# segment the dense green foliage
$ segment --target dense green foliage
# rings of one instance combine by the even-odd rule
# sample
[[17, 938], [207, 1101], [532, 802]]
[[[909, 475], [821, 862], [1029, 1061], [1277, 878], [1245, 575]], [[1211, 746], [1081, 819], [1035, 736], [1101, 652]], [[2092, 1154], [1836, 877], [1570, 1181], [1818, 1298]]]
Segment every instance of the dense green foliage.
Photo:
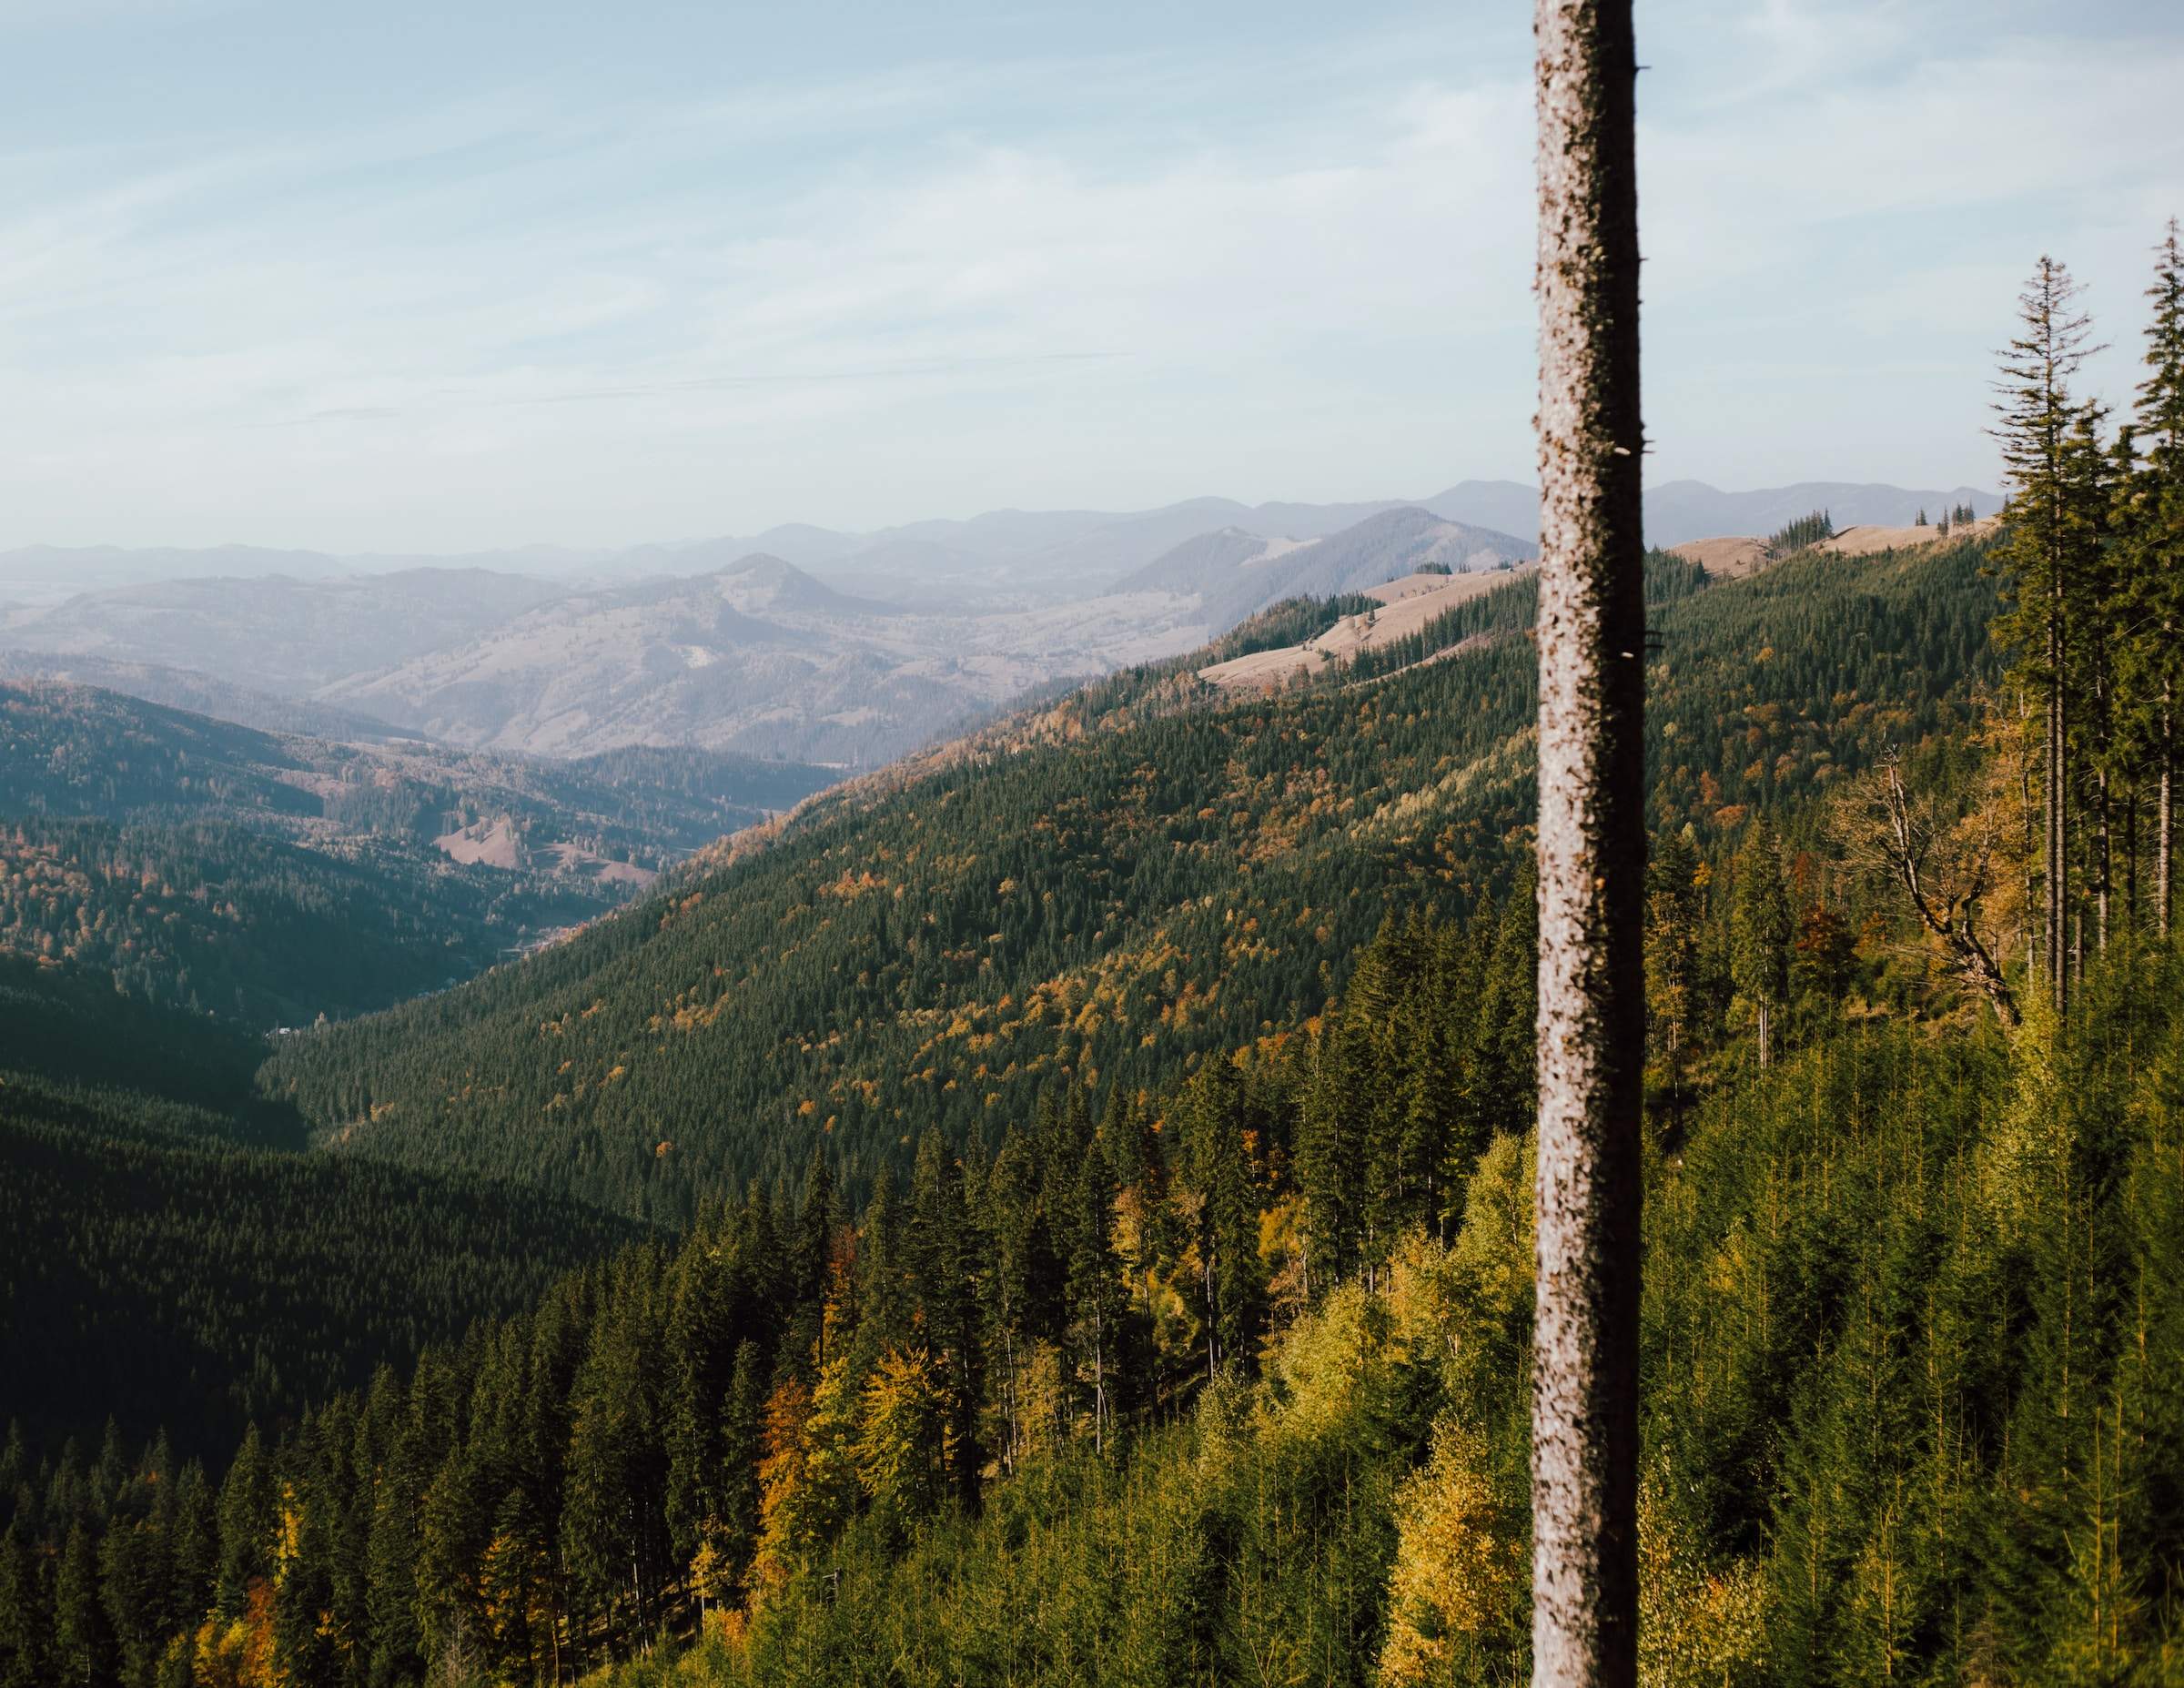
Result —
[[47, 1440], [115, 1414], [139, 1436], [164, 1423], [186, 1448], [224, 1451], [252, 1417], [270, 1425], [368, 1376], [373, 1365], [459, 1333], [472, 1319], [528, 1305], [561, 1269], [627, 1240], [632, 1229], [589, 1209], [470, 1180], [301, 1153], [300, 1121], [254, 1096], [250, 1080], [263, 1045], [215, 1023], [122, 999], [99, 982], [0, 959], [0, 1008], [8, 1034], [0, 1054], [0, 1367], [5, 1411]]
[[[1110, 678], [927, 765], [829, 794], [773, 846], [457, 991], [284, 1044], [268, 1068], [275, 1091], [357, 1151], [527, 1179], [648, 1217], [681, 1222], [703, 1194], [794, 1175], [821, 1140], [854, 1189], [907, 1154], [928, 1124], [958, 1147], [997, 1137], [1053, 1078], [1157, 1087], [1197, 1057], [1299, 1022], [1320, 1006], [1389, 909], [1438, 897], [1460, 912], [1504, 886], [1531, 813], [1529, 584], [1522, 580], [1459, 611], [1460, 653], [1379, 680], [1221, 703], [1176, 664]], [[1916, 743], [1969, 722], [1968, 686], [1991, 672], [1984, 629], [1995, 602], [1975, 547], [1866, 561], [1814, 557], [1701, 592], [1687, 564], [1663, 578], [1650, 729], [1656, 820], [1719, 839], [1755, 810], [1796, 804], [1868, 763], [1891, 743]]]
[[[166, 1450], [40, 1458], [23, 1452], [9, 1551], [28, 1635], [83, 1634], [96, 1682], [156, 1683], [161, 1657], [197, 1661], [197, 1682], [405, 1683], [432, 1666], [480, 1683], [553, 1680], [710, 1619], [695, 1649], [631, 1664], [619, 1681], [798, 1683], [999, 1681], [1137, 1683], [1253, 1680], [1400, 1684], [1505, 1680], [1523, 1672], [1530, 1179], [1524, 1101], [1502, 1089], [1528, 1063], [1529, 907], [1388, 926], [1360, 960], [1348, 997], [1294, 1036], [1259, 1040], [1158, 1096], [1069, 1088], [958, 1167], [928, 1133], [905, 1190], [884, 1178], [853, 1226], [828, 1170], [706, 1210], [675, 1248], [647, 1245], [561, 1281], [537, 1307], [328, 1403], [275, 1443], [247, 1440], [212, 1501]], [[1686, 1035], [1719, 1068], [1694, 1107], [1653, 1117], [1645, 1294], [1647, 1681], [1658, 1683], [2176, 1681], [2184, 1635], [2184, 975], [2167, 954], [2118, 955], [2089, 979], [2087, 1031], [2066, 1041], [2038, 1019], [2007, 1041], [1985, 1020], [1848, 1019], [1896, 947], [1880, 941], [1825, 988], [1807, 981], [1804, 1033], [1764, 1072], [1729, 1017], [1694, 1013]], [[1723, 954], [1742, 897], [1710, 880], [1695, 898], [1701, 955]], [[82, 1554], [88, 1615], [69, 1631], [70, 1553]], [[32, 1642], [26, 1671], [73, 1656]]]
[[[1772, 533], [1763, 542], [1763, 549], [1769, 556], [1783, 557], [1800, 550], [1805, 550], [1834, 536], [1835, 531], [1829, 512], [1817, 510], [1805, 517], [1792, 521]], [[1926, 526], [1925, 516], [1921, 510], [1916, 526]]]

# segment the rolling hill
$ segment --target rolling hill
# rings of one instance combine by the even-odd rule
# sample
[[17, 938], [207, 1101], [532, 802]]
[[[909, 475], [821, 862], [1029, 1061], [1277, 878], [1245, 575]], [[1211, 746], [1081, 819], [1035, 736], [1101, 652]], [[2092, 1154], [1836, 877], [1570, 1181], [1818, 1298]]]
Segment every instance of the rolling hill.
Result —
[[207, 672], [246, 686], [279, 694], [303, 694], [357, 672], [400, 662], [496, 625], [563, 590], [531, 577], [479, 570], [413, 569], [391, 573], [306, 580], [279, 575], [187, 579], [79, 594], [49, 610], [0, 620], [0, 642], [53, 656], [86, 657]]
[[779, 558], [753, 555], [706, 573], [570, 595], [528, 612], [472, 641], [321, 690], [323, 701], [410, 725], [454, 743], [567, 756], [632, 744], [682, 744], [867, 766], [919, 747], [1060, 676], [1101, 672], [1120, 662], [1188, 646], [1201, 632], [1188, 603], [1153, 591], [976, 616], [915, 611], [845, 594]]

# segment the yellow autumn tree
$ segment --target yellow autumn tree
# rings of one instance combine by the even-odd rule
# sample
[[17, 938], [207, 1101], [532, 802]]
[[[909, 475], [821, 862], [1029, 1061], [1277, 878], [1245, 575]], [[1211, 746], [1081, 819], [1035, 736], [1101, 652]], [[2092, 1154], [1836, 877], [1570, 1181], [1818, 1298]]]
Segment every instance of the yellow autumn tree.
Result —
[[1527, 1570], [1520, 1521], [1506, 1516], [1488, 1468], [1486, 1440], [1470, 1426], [1446, 1420], [1438, 1426], [1429, 1463], [1399, 1490], [1394, 1506], [1400, 1542], [1390, 1578], [1388, 1632], [1380, 1658], [1381, 1679], [1392, 1688], [1433, 1688], [1501, 1680], [1508, 1672], [1515, 1641], [1521, 1632]]
[[905, 1538], [912, 1525], [935, 1510], [945, 1485], [949, 1445], [945, 1402], [931, 1357], [922, 1349], [907, 1351], [889, 1350], [882, 1358], [864, 1390], [863, 1428], [855, 1447], [860, 1482], [882, 1529], [892, 1541]]
[[861, 1492], [856, 1460], [859, 1397], [849, 1381], [846, 1359], [837, 1359], [822, 1369], [816, 1386], [809, 1390], [793, 1378], [777, 1387], [768, 1400], [761, 1465], [761, 1535], [753, 1567], [753, 1582], [760, 1590], [778, 1588], [799, 1571], [807, 1568], [854, 1513]]

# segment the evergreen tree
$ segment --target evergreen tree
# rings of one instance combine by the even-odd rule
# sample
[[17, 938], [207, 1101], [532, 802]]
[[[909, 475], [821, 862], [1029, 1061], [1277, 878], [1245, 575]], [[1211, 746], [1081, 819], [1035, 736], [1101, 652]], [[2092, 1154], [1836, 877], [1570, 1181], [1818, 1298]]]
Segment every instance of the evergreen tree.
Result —
[[2127, 655], [2142, 696], [2142, 729], [2156, 784], [2153, 897], [2157, 931], [2166, 938], [2172, 920], [2176, 754], [2175, 737], [2179, 682], [2184, 680], [2184, 246], [2173, 217], [2157, 251], [2144, 363], [2148, 371], [2138, 388], [2136, 440], [2143, 449], [2143, 459], [2127, 485], [2133, 507], [2125, 537], [2132, 579], [2132, 633]]
[[249, 1426], [221, 1484], [217, 1504], [218, 1561], [216, 1611], [221, 1619], [232, 1622], [243, 1613], [251, 1583], [270, 1574], [270, 1556], [275, 1522], [272, 1473], [254, 1422]]
[[2073, 662], [2085, 635], [2087, 587], [2097, 534], [2087, 453], [2074, 446], [2073, 432], [2086, 418], [2069, 386], [2090, 351], [2090, 320], [2076, 307], [2081, 289], [2062, 264], [2044, 256], [2019, 301], [2020, 332], [2010, 343], [1998, 388], [1997, 434], [2010, 479], [2009, 536], [1997, 557], [2011, 570], [2012, 605], [1999, 630], [2019, 654], [2019, 671], [2029, 697], [2037, 698], [2044, 744], [2042, 802], [2046, 823], [2041, 883], [2044, 919], [2040, 975], [2058, 1012], [2064, 1006], [2068, 961], [2070, 818], [2077, 772], [2072, 754], [2081, 686]]
[[905, 1252], [925, 1348], [932, 1364], [942, 1401], [947, 1455], [947, 1474], [959, 1501], [976, 1506], [984, 1454], [980, 1445], [979, 1417], [984, 1394], [976, 1274], [979, 1266], [960, 1166], [947, 1152], [937, 1129], [929, 1127], [920, 1141], [913, 1178]]
[[1756, 1023], [1758, 1064], [1764, 1068], [1772, 1059], [1771, 1031], [1774, 1014], [1787, 999], [1793, 928], [1788, 895], [1773, 830], [1763, 818], [1752, 824], [1735, 862], [1730, 968], [1735, 987], [1752, 1007]]
[[1110, 1427], [1127, 1384], [1119, 1363], [1127, 1302], [1114, 1238], [1115, 1189], [1102, 1146], [1097, 1140], [1087, 1147], [1078, 1173], [1069, 1240], [1068, 1299], [1078, 1380], [1090, 1397], [1096, 1452], [1106, 1453]]
[[1196, 1241], [1198, 1257], [1196, 1292], [1209, 1380], [1225, 1366], [1249, 1368], [1264, 1313], [1264, 1283], [1258, 1247], [1259, 1204], [1249, 1157], [1242, 1138], [1240, 1083], [1236, 1068], [1227, 1061], [1208, 1062], [1190, 1081], [1184, 1098], [1185, 1133], [1191, 1157], [1191, 1182], [1199, 1198]]
[[68, 1530], [56, 1571], [53, 1656], [60, 1683], [98, 1688], [113, 1680], [113, 1640], [99, 1586], [98, 1537], [89, 1520], [78, 1517]]
[[0, 1534], [0, 1688], [45, 1688], [45, 1684], [61, 1679], [61, 1667], [50, 1657], [49, 1643], [58, 1627], [43, 1597], [32, 1548], [25, 1538], [25, 1522], [18, 1516]]
[[760, 1525], [758, 1471], [763, 1453], [763, 1416], [768, 1390], [765, 1358], [755, 1340], [744, 1339], [737, 1347], [730, 1387], [722, 1410], [720, 1549], [731, 1584], [741, 1587], [756, 1550]]

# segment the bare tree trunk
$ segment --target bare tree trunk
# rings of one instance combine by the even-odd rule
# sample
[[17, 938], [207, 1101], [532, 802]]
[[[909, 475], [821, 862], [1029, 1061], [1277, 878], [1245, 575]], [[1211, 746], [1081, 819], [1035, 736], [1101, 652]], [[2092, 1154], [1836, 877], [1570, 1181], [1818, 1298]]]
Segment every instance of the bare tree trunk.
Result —
[[2171, 897], [2170, 884], [2174, 773], [2173, 722], [2173, 682], [2165, 676], [2160, 720], [2161, 749], [2156, 848], [2157, 857], [2156, 887], [2158, 931], [2165, 940], [2169, 933]]
[[1559, 1688], [1631, 1688], [1636, 1671], [1636, 1484], [1641, 1099], [1643, 1055], [1643, 612], [1633, 37], [1630, 0], [1537, 0], [1542, 549], [1540, 606], [1537, 1291], [1532, 1420], [1533, 1683]]
[[2048, 979], [2051, 1005], [2059, 1016], [2066, 1005], [2068, 934], [2066, 909], [2066, 884], [2068, 870], [2067, 785], [2065, 753], [2065, 699], [2059, 569], [2049, 621], [2047, 730], [2047, 791], [2046, 892]]
[[2004, 1026], [2014, 1028], [2021, 1023], [2021, 1015], [2000, 964], [1977, 930], [1977, 907], [1988, 883], [1984, 855], [1960, 888], [1934, 888], [1926, 881], [1926, 860], [1931, 832], [1914, 814], [1912, 803], [1903, 784], [1899, 759], [1892, 749], [1884, 759], [1880, 791], [1884, 821], [1881, 848], [1890, 871], [1905, 888], [1915, 913], [1928, 931], [1944, 941], [1963, 979], [1983, 994]]
[[2125, 882], [2123, 891], [2123, 925], [2127, 932], [2136, 938], [2140, 929], [2139, 883], [2138, 857], [2139, 854], [2138, 821], [2140, 805], [2140, 787], [2136, 773], [2127, 786], [2124, 799], [2123, 854]]

